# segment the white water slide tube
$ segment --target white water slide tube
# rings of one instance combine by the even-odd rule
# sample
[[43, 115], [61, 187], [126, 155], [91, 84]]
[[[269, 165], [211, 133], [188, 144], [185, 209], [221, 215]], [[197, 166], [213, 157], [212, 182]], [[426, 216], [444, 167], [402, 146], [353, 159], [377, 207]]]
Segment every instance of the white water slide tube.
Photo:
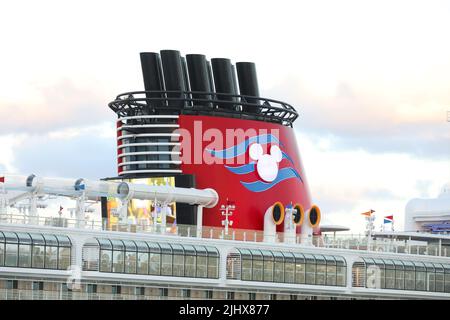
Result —
[[211, 208], [217, 204], [219, 198], [217, 192], [212, 189], [183, 188], [167, 186], [154, 186], [121, 182], [79, 179], [53, 178], [46, 178], [33, 175], [26, 176], [14, 175], [0, 175], [0, 184], [7, 190], [26, 192], [32, 194], [46, 194], [70, 197], [79, 197], [83, 195], [87, 198], [106, 197], [113, 197], [125, 200], [135, 199], [148, 200], [154, 200], [155, 198], [160, 202], [170, 203], [171, 202], [179, 202]]

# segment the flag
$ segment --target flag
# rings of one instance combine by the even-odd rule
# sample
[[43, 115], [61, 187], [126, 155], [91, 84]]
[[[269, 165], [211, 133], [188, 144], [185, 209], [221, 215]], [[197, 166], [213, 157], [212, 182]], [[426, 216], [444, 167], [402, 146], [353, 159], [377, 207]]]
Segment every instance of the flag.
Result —
[[391, 223], [393, 223], [393, 215], [389, 216], [384, 217], [384, 224]]
[[375, 210], [372, 210], [372, 209], [368, 211], [360, 214], [370, 217], [372, 214], [373, 212], [374, 214]]

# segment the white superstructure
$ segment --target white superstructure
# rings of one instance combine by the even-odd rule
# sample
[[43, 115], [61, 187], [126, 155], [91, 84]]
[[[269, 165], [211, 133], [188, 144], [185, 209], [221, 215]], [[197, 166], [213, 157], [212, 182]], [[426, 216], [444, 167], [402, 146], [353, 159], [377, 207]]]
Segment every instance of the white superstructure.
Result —
[[425, 225], [443, 223], [450, 223], [450, 182], [442, 187], [441, 191], [437, 198], [425, 199], [413, 199], [408, 202], [405, 209], [405, 222], [404, 226], [405, 231], [423, 231]]

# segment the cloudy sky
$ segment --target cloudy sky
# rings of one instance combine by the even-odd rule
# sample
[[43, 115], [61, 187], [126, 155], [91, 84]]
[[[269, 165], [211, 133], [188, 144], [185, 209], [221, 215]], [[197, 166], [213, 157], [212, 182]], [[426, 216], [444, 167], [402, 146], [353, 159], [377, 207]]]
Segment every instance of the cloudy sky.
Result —
[[405, 203], [413, 197], [435, 197], [442, 185], [450, 180], [450, 123], [446, 120], [450, 107], [450, 2], [446, 1], [212, 1], [71, 1], [17, 1], [2, 3], [0, 69], [0, 171], [23, 174], [33, 173], [50, 176], [98, 178], [116, 174], [114, 115], [106, 106], [120, 92], [143, 89], [138, 52], [177, 49], [183, 53], [202, 53], [210, 57], [228, 57], [235, 61], [254, 61], [257, 66], [261, 95], [289, 102], [302, 114], [294, 125], [314, 201], [321, 207], [327, 223], [347, 225], [357, 232], [364, 228], [363, 218], [358, 214], [371, 208], [377, 211], [380, 222], [383, 215], [395, 214], [397, 228], [402, 228]]

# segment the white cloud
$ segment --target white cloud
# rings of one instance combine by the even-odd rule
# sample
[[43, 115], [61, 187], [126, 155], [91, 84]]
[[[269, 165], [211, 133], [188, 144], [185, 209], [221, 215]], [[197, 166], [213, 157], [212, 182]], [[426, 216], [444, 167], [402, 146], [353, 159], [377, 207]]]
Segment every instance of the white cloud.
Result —
[[0, 136], [0, 170], [3, 169], [2, 171], [10, 173], [15, 173], [17, 170], [14, 161], [15, 160], [14, 147], [21, 144], [27, 136], [23, 134], [19, 135], [15, 135], [11, 134], [9, 135]]
[[361, 150], [339, 151], [329, 148], [333, 143], [333, 139], [321, 137], [317, 138], [300, 132], [297, 138], [312, 196], [314, 200], [320, 207], [323, 203], [325, 218], [337, 224], [350, 225], [354, 231], [364, 229], [364, 220], [360, 213], [373, 209], [377, 211], [378, 218], [377, 223], [381, 223], [382, 216], [394, 214], [396, 218], [396, 224], [400, 229], [403, 225], [404, 209], [407, 201], [423, 194], [423, 181], [427, 181], [427, 190], [433, 190], [430, 196], [435, 197], [443, 184], [450, 180], [450, 168], [448, 160], [417, 159], [408, 155], [392, 153], [374, 154]]

